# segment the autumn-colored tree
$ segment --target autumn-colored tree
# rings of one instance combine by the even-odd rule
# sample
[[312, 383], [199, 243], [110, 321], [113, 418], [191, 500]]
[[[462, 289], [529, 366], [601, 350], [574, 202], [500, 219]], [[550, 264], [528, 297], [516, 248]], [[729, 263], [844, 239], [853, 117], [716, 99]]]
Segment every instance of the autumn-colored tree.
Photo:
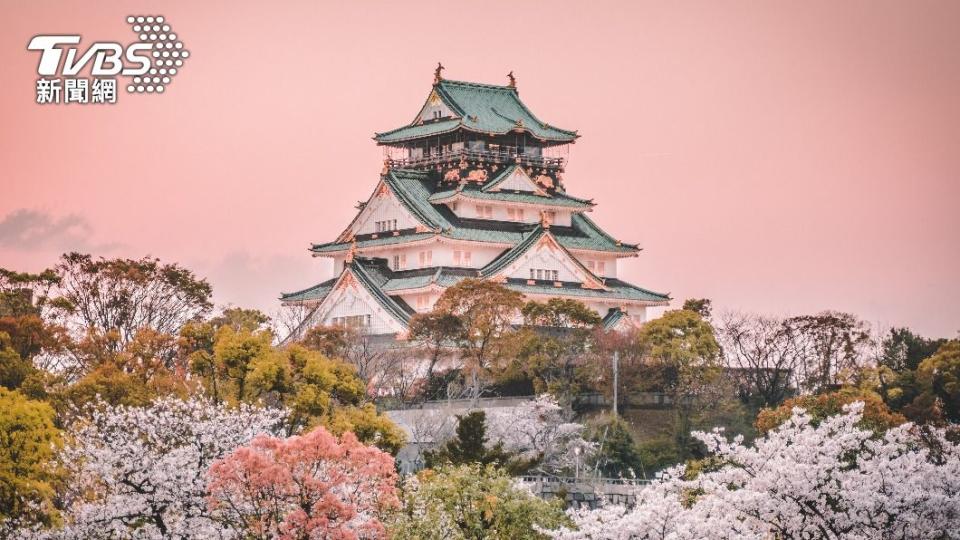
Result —
[[[434, 371], [447, 352], [462, 339], [465, 329], [460, 318], [449, 312], [435, 310], [428, 313], [418, 313], [412, 316], [409, 325], [409, 335], [411, 340], [416, 343], [426, 352], [428, 360], [426, 372], [424, 377], [428, 384], [433, 379]], [[429, 399], [443, 396], [424, 396]]]
[[308, 349], [316, 351], [330, 358], [343, 358], [347, 353], [356, 330], [350, 327], [341, 325], [333, 326], [315, 325], [305, 332], [299, 344]]
[[908, 420], [902, 415], [892, 411], [875, 392], [854, 388], [845, 388], [837, 391], [816, 395], [807, 395], [789, 399], [779, 406], [762, 410], [757, 417], [755, 426], [762, 435], [783, 424], [792, 417], [794, 408], [800, 407], [806, 411], [814, 425], [829, 417], [843, 413], [845, 405], [857, 402], [863, 402], [863, 415], [857, 427], [870, 430], [880, 435], [889, 429], [904, 423]]
[[0, 388], [0, 525], [9, 520], [20, 525], [43, 524], [49, 525], [58, 518], [53, 502], [56, 492], [56, 484], [60, 476], [54, 460], [57, 451], [61, 444], [60, 434], [54, 425], [54, 411], [47, 403], [28, 399], [18, 392]]
[[444, 291], [432, 310], [436, 313], [450, 315], [458, 318], [463, 329], [457, 340], [465, 374], [469, 379], [470, 396], [474, 399], [479, 398], [484, 380], [488, 378], [490, 369], [499, 365], [503, 358], [507, 342], [505, 338], [512, 329], [512, 325], [523, 305], [522, 295], [491, 281], [475, 279], [465, 279]]
[[102, 401], [110, 405], [145, 406], [157, 397], [168, 395], [186, 396], [194, 386], [174, 364], [175, 337], [143, 327], [127, 344], [119, 345], [119, 335], [116, 329], [104, 334], [92, 328], [85, 338], [73, 346], [75, 356], [81, 364], [88, 367], [84, 375], [72, 384], [58, 386], [52, 390], [52, 397], [61, 415], [72, 415], [74, 411], [89, 403]]
[[491, 465], [472, 464], [427, 469], [408, 479], [402, 487], [401, 509], [393, 515], [389, 528], [391, 538], [398, 540], [442, 539], [457, 540], [480, 539], [499, 540], [539, 540], [547, 538], [540, 530], [558, 527], [569, 523], [559, 499], [548, 502], [519, 487], [509, 475]]
[[376, 448], [361, 444], [353, 434], [347, 433], [338, 439], [320, 426], [305, 435], [281, 439], [262, 435], [213, 464], [209, 472], [210, 507], [215, 519], [244, 538], [265, 539], [298, 539], [315, 538], [351, 540], [362, 538], [387, 538], [383, 520], [386, 512], [398, 505], [395, 486], [397, 478], [392, 457]]

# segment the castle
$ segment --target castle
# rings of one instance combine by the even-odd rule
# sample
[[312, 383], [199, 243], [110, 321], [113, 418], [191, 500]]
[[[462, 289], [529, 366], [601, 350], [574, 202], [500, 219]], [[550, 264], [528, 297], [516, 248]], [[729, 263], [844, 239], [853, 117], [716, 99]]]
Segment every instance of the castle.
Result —
[[445, 80], [439, 64], [430, 93], [411, 124], [374, 135], [375, 142], [386, 149], [384, 167], [369, 199], [358, 205], [358, 214], [334, 241], [311, 246], [312, 256], [332, 258], [336, 276], [309, 288], [280, 296], [284, 305], [303, 307], [306, 314], [301, 330], [317, 325], [347, 325], [368, 335], [404, 337], [411, 315], [429, 311], [445, 289], [465, 278], [492, 280], [521, 293], [528, 299], [542, 301], [552, 298], [577, 299], [599, 313], [606, 328], [625, 329], [646, 321], [648, 307], [668, 305], [669, 296], [633, 285], [618, 278], [618, 260], [637, 256], [639, 248], [611, 237], [587, 216], [594, 206], [593, 201], [568, 194], [563, 176], [568, 147], [576, 141], [578, 133], [540, 121], [520, 99], [512, 72], [507, 86]]

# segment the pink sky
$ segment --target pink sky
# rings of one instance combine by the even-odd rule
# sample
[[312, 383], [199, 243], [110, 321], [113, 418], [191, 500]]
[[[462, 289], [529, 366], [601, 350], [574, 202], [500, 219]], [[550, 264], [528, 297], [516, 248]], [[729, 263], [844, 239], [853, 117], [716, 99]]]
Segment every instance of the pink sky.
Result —
[[[332, 240], [376, 184], [383, 155], [369, 137], [410, 121], [430, 89], [433, 66], [441, 59], [449, 78], [503, 84], [512, 69], [522, 97], [543, 120], [583, 134], [572, 148], [565, 181], [571, 193], [597, 200], [594, 218], [613, 235], [645, 247], [640, 257], [622, 262], [622, 277], [678, 298], [711, 297], [720, 309], [743, 309], [782, 314], [844, 309], [881, 325], [908, 325], [928, 335], [955, 336], [960, 326], [960, 2], [937, 2], [558, 2], [230, 2], [7, 2], [0, 11], [0, 266], [34, 270], [54, 263], [59, 252], [74, 249], [114, 256], [153, 255], [189, 266], [211, 280], [218, 301], [275, 311], [277, 294], [327, 279], [329, 268], [306, 253], [308, 243]], [[164, 15], [193, 55], [163, 95], [121, 96], [116, 107], [34, 105], [37, 55], [25, 49], [33, 34], [79, 33], [88, 41], [129, 41], [134, 37], [123, 20], [129, 14]]]

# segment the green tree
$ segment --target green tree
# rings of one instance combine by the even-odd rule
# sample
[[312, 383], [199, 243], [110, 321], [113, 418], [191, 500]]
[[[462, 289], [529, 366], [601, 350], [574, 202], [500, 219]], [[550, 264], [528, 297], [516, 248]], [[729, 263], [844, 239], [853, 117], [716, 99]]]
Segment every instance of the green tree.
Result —
[[[233, 326], [223, 326], [217, 332], [210, 365], [203, 363], [197, 364], [197, 371], [201, 372], [205, 370], [213, 376], [212, 384], [214, 388], [233, 387], [233, 400], [240, 403], [248, 396], [247, 379], [256, 361], [266, 361], [272, 353], [272, 334], [268, 331], [234, 330]], [[221, 399], [220, 395], [214, 395], [214, 399]], [[217, 380], [222, 381], [219, 385], [215, 384]]]
[[638, 338], [645, 362], [659, 374], [659, 380], [651, 382], [662, 389], [669, 397], [675, 416], [674, 432], [678, 449], [683, 459], [690, 458], [694, 444], [690, 434], [696, 414], [714, 409], [730, 389], [724, 383], [720, 360], [720, 348], [715, 338], [712, 326], [697, 313], [689, 310], [668, 311], [661, 317], [648, 322], [640, 330]]
[[922, 361], [934, 355], [948, 340], [943, 338], [937, 339], [929, 339], [915, 333], [908, 328], [891, 328], [881, 344], [881, 352], [878, 364], [895, 372], [900, 372], [916, 370]]
[[710, 319], [712, 312], [712, 300], [705, 298], [690, 298], [685, 300], [681, 309], [695, 312], [704, 319]]
[[597, 444], [598, 451], [596, 457], [597, 468], [603, 477], [617, 478], [621, 477], [628, 478], [644, 476], [646, 468], [639, 450], [625, 422], [618, 418], [610, 418], [592, 427], [590, 439]]
[[[206, 344], [206, 333], [199, 332], [200, 337], [188, 341], [201, 344], [201, 348], [190, 353], [192, 370], [200, 376], [210, 396], [227, 396], [231, 402], [263, 403], [271, 407], [285, 407], [288, 411], [288, 433], [323, 426], [336, 435], [349, 431], [355, 433], [360, 440], [395, 454], [405, 443], [405, 436], [401, 430], [367, 401], [366, 386], [352, 365], [298, 345], [281, 348], [273, 347], [270, 342], [272, 335], [266, 331], [236, 330], [230, 325], [220, 327], [211, 346]], [[191, 330], [191, 336], [198, 335]]]
[[13, 347], [9, 335], [4, 332], [0, 331], [0, 386], [12, 390], [19, 389], [26, 379], [36, 374], [36, 370], [31, 362], [22, 358]]
[[515, 486], [512, 477], [490, 465], [473, 464], [426, 469], [407, 482], [401, 492], [401, 507], [389, 521], [389, 535], [396, 540], [536, 540], [548, 538], [536, 528], [552, 529], [569, 523], [560, 500], [545, 501], [523, 489]]
[[10, 520], [23, 524], [40, 523], [48, 525], [58, 520], [53, 503], [60, 474], [54, 460], [61, 443], [60, 435], [54, 424], [54, 411], [47, 403], [28, 399], [19, 392], [0, 388], [0, 523]]
[[579, 301], [555, 298], [543, 303], [532, 301], [526, 303], [521, 310], [524, 320], [524, 326], [512, 336], [516, 369], [532, 380], [536, 393], [550, 393], [565, 401], [570, 401], [585, 389], [585, 381], [589, 376], [585, 373], [583, 360], [592, 343], [592, 337], [601, 320], [595, 312]]
[[495, 465], [505, 467], [514, 472], [521, 472], [525, 465], [513, 459], [513, 456], [503, 449], [503, 445], [499, 442], [490, 448], [486, 434], [486, 416], [484, 411], [474, 411], [458, 417], [455, 437], [438, 450], [425, 452], [426, 467], [434, 468], [447, 464], [459, 465], [468, 464]]
[[921, 362], [917, 368], [914, 376], [916, 383], [917, 395], [902, 411], [914, 421], [940, 423], [945, 422], [960, 423], [960, 340], [952, 340], [943, 344], [934, 355]]

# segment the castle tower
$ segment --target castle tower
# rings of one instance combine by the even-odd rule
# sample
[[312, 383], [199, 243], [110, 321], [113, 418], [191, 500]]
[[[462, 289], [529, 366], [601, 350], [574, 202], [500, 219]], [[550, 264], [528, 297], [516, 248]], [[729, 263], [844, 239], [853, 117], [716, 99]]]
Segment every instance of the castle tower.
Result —
[[647, 307], [668, 305], [669, 297], [618, 279], [618, 260], [638, 256], [638, 247], [612, 238], [588, 217], [594, 202], [568, 194], [563, 175], [568, 146], [578, 138], [577, 132], [555, 127], [538, 119], [520, 99], [512, 72], [507, 87], [442, 79], [439, 65], [430, 94], [410, 124], [374, 136], [375, 141], [385, 149], [385, 165], [369, 199], [358, 206], [358, 214], [334, 241], [311, 246], [313, 256], [332, 258], [336, 276], [304, 290], [281, 295], [282, 303], [310, 308], [302, 330], [314, 325], [351, 325], [370, 335], [405, 335], [412, 314], [429, 311], [446, 288], [467, 277], [494, 280], [532, 300], [544, 301], [555, 297], [579, 300], [599, 313], [608, 328], [624, 329], [647, 320]]

